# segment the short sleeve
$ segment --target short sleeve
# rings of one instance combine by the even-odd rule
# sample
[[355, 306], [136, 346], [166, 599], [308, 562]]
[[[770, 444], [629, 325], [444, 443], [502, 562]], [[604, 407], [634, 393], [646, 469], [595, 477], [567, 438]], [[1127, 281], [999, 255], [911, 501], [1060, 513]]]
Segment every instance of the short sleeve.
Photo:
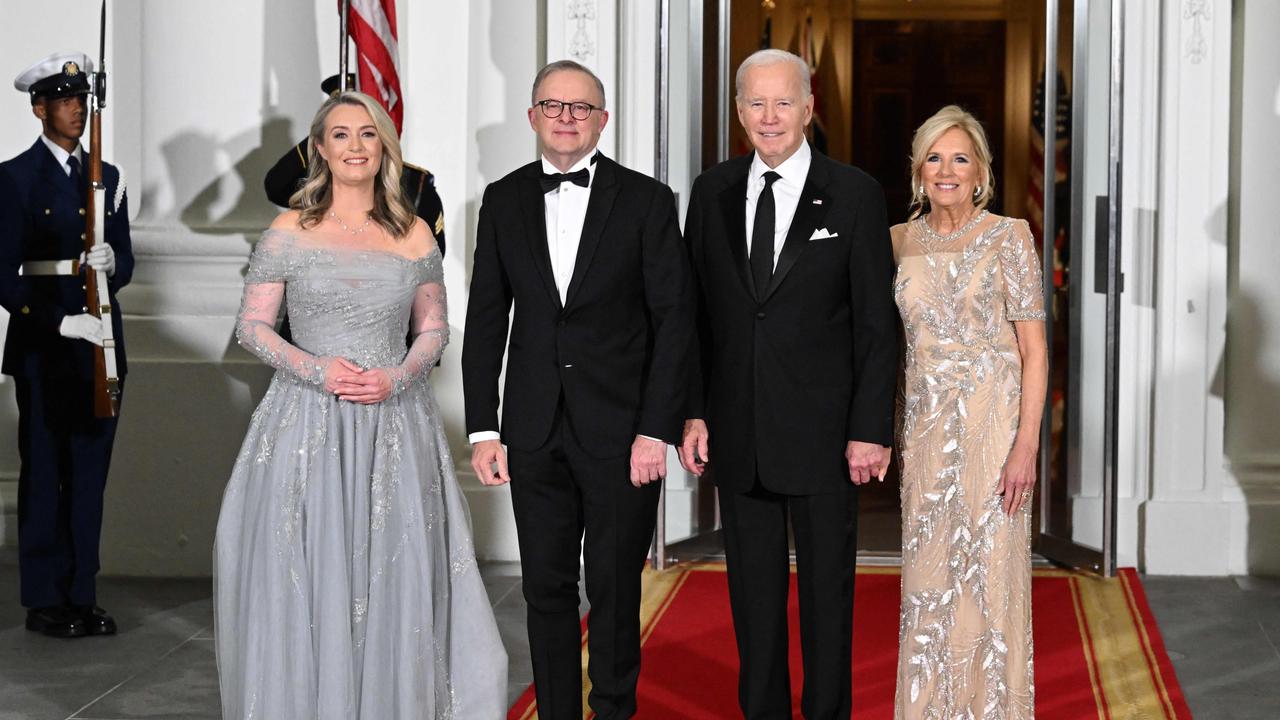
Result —
[[246, 284], [284, 282], [288, 276], [289, 259], [292, 255], [291, 248], [293, 244], [291, 236], [281, 231], [268, 229], [257, 242], [251, 255], [245, 279]]
[[1041, 265], [1035, 249], [1029, 226], [1024, 220], [1016, 220], [1005, 237], [1000, 252], [1000, 261], [1004, 283], [1006, 318], [1011, 321], [1045, 320], [1046, 316], [1044, 305]]

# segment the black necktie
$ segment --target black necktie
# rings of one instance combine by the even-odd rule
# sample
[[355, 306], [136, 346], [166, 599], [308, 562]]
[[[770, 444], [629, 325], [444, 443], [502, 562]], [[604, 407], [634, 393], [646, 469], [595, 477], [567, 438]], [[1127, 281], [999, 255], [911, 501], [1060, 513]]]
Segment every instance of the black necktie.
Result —
[[86, 189], [81, 169], [81, 164], [78, 158], [73, 155], [68, 158], [67, 163], [70, 169], [70, 177], [71, 181], [83, 203], [86, 196]]
[[750, 252], [750, 264], [757, 297], [762, 298], [768, 289], [773, 270], [773, 257], [776, 215], [775, 200], [771, 185], [782, 177], [772, 170], [763, 174], [765, 185], [757, 199]]
[[571, 173], [556, 173], [552, 174], [544, 173], [540, 175], [540, 183], [544, 193], [549, 192], [559, 187], [562, 182], [570, 182], [584, 188], [589, 186], [590, 178], [589, 170], [585, 167]]

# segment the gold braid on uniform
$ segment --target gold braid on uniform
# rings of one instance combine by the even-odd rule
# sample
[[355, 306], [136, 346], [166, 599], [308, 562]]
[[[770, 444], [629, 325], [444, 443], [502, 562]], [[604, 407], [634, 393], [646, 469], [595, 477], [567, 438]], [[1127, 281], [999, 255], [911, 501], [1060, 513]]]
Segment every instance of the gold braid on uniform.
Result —
[[[415, 207], [419, 200], [424, 189], [428, 177], [433, 175], [425, 168], [406, 162], [402, 164], [406, 168], [411, 168], [420, 172], [420, 177], [414, 200]], [[443, 210], [441, 210], [433, 225], [433, 232], [437, 237], [444, 232], [444, 219]]]

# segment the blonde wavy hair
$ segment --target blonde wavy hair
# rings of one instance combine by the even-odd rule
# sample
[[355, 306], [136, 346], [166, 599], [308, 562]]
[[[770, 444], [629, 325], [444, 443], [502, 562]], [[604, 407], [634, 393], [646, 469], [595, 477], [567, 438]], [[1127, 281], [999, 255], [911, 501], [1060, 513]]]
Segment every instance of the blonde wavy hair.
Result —
[[973, 199], [975, 208], [980, 210], [988, 205], [994, 197], [995, 179], [992, 167], [992, 156], [987, 138], [981, 124], [973, 115], [956, 105], [949, 105], [942, 108], [919, 127], [913, 136], [910, 161], [912, 198], [909, 207], [909, 221], [927, 212], [928, 198], [922, 190], [922, 169], [929, 151], [942, 135], [953, 128], [959, 128], [968, 135], [973, 146], [980, 174], [980, 191]]
[[320, 154], [318, 149], [324, 142], [327, 116], [339, 105], [360, 106], [367, 111], [372, 119], [382, 147], [382, 158], [374, 189], [375, 195], [374, 206], [369, 215], [372, 220], [387, 231], [393, 238], [402, 239], [408, 235], [416, 220], [415, 210], [406, 199], [401, 188], [402, 156], [398, 135], [393, 122], [380, 105], [371, 97], [360, 92], [348, 91], [332, 96], [321, 105], [311, 124], [309, 139], [308, 175], [303, 185], [290, 199], [289, 206], [300, 211], [299, 225], [305, 229], [320, 224], [332, 204], [332, 177], [328, 163]]

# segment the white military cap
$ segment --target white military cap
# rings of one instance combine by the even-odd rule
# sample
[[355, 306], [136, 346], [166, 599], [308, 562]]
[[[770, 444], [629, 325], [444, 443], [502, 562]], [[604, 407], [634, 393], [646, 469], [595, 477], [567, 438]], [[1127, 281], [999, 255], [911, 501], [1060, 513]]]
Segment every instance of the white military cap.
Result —
[[29, 94], [33, 103], [39, 97], [55, 98], [89, 93], [88, 75], [93, 69], [93, 61], [83, 52], [66, 51], [52, 54], [30, 66], [15, 78], [14, 87], [19, 91]]

